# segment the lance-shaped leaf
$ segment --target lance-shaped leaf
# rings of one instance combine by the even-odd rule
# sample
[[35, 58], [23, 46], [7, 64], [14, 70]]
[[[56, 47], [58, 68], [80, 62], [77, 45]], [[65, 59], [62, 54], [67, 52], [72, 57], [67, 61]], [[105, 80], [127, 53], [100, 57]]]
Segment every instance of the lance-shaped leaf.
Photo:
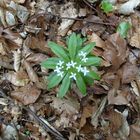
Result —
[[55, 69], [56, 66], [60, 59], [55, 57], [51, 57], [53, 58], [49, 58], [41, 63], [41, 66], [49, 69]]
[[48, 78], [48, 89], [52, 88], [56, 86], [60, 83], [63, 78], [64, 77], [59, 76], [55, 73], [52, 73]]
[[49, 40], [48, 45], [51, 49], [57, 56], [62, 58], [67, 61], [69, 61], [69, 58], [66, 52], [63, 48], [63, 47], [51, 41], [50, 42]]
[[79, 88], [80, 92], [84, 95], [86, 95], [86, 86], [84, 80], [80, 74], [78, 73], [77, 72], [76, 81], [77, 87]]
[[60, 89], [57, 95], [57, 96], [61, 98], [64, 97], [68, 90], [70, 86], [70, 80], [69, 75], [70, 77], [69, 73], [67, 73], [62, 82], [62, 86], [61, 84]]
[[75, 33], [72, 33], [72, 35], [70, 35], [68, 42], [68, 48], [71, 59], [74, 60], [76, 54], [77, 44], [77, 37]]
[[80, 50], [79, 51], [78, 53], [82, 52], [86, 53], [87, 56], [92, 50], [95, 46], [96, 44], [97, 43], [93, 42], [89, 44], [88, 44]]
[[95, 80], [100, 80], [100, 78], [99, 74], [95, 73], [97, 72], [91, 71], [86, 75], [89, 77], [93, 78]]
[[81, 61], [81, 65], [84, 66], [91, 66], [91, 65], [95, 66], [99, 66], [101, 62], [101, 58], [99, 57], [87, 57], [87, 61], [85, 62]]

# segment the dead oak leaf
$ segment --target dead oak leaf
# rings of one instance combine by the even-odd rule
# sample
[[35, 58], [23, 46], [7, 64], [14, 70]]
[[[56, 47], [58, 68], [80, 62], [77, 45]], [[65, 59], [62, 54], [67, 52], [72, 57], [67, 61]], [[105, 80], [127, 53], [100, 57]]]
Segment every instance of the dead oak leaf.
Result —
[[25, 105], [31, 104], [35, 102], [38, 98], [41, 92], [41, 90], [40, 90], [34, 85], [29, 84], [27, 85], [23, 87], [22, 87], [16, 91], [13, 91], [11, 94], [12, 97], [17, 100], [21, 102]]
[[112, 65], [112, 67], [110, 67], [114, 70], [117, 70], [120, 66], [122, 64], [126, 61], [126, 57], [128, 56], [128, 52], [126, 44], [126, 41], [122, 38], [120, 37], [118, 33], [114, 33], [116, 34], [113, 34], [105, 41], [106, 45], [105, 52], [104, 50], [103, 56], [107, 62], [108, 60]]

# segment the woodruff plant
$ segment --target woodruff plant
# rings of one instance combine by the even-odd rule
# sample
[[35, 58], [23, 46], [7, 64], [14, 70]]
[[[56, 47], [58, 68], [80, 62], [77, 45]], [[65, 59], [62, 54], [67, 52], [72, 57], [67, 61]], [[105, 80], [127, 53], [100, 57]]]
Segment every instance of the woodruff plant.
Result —
[[47, 68], [47, 69], [51, 69], [53, 70], [49, 77], [48, 78], [48, 89], [52, 88], [60, 84], [60, 88], [58, 93], [58, 97], [62, 97], [65, 96], [65, 95], [69, 89], [72, 82], [75, 82], [78, 88], [83, 95], [86, 95], [86, 84], [89, 83], [93, 82], [95, 80], [99, 80], [100, 78], [100, 76], [95, 72], [91, 69], [91, 66], [99, 66], [101, 61], [101, 57], [97, 57], [89, 53], [93, 50], [94, 46], [95, 48], [95, 44], [94, 42], [86, 45], [86, 46], [83, 47], [84, 40], [79, 36], [81, 35], [77, 35], [74, 33], [72, 33], [67, 39], [66, 43], [68, 47], [66, 48], [59, 45], [55, 43], [50, 41], [48, 44], [48, 45], [57, 57], [48, 58], [48, 59], [41, 63], [41, 66]]

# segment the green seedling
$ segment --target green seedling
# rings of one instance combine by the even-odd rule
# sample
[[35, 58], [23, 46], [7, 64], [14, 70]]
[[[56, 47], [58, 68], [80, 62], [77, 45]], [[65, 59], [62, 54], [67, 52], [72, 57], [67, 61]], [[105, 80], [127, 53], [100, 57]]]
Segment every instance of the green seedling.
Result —
[[126, 38], [127, 36], [127, 34], [130, 28], [131, 28], [131, 24], [128, 22], [122, 22], [118, 25], [117, 30], [118, 34], [119, 33], [122, 38]]
[[70, 86], [72, 82], [76, 83], [77, 86], [80, 91], [83, 95], [86, 95], [86, 84], [89, 82], [96, 80], [100, 80], [100, 76], [95, 72], [91, 69], [91, 66], [95, 66], [95, 67], [100, 65], [101, 59], [100, 57], [97, 57], [91, 54], [90, 54], [94, 47], [95, 47], [95, 43], [94, 42], [86, 45], [83, 47], [84, 40], [79, 36], [81, 35], [77, 35], [74, 33], [72, 33], [67, 39], [66, 41], [67, 47], [63, 47], [55, 43], [50, 41], [48, 44], [48, 45], [52, 51], [57, 57], [48, 58], [47, 60], [41, 63], [41, 66], [47, 68], [47, 69], [51, 69], [53, 70], [47, 80], [48, 80], [48, 89], [50, 89], [56, 86], [60, 85], [60, 88], [58, 93], [57, 96], [61, 98], [65, 96], [67, 92], [70, 88], [72, 86]]
[[107, 15], [110, 11], [111, 13], [114, 9], [114, 6], [107, 0], [103, 0], [101, 3], [101, 8]]

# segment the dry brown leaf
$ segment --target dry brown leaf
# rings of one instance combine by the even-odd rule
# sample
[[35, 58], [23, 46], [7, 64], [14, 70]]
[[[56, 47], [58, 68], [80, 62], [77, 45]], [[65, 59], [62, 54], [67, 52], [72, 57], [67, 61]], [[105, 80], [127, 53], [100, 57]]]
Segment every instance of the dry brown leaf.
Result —
[[23, 71], [14, 72], [12, 71], [7, 72], [9, 73], [4, 74], [4, 79], [8, 80], [10, 82], [14, 85], [17, 86], [24, 86], [28, 84], [29, 80], [27, 74]]
[[76, 99], [70, 98], [66, 99], [62, 98], [64, 99], [57, 98], [53, 98], [53, 103], [52, 101], [51, 106], [61, 113], [61, 112], [66, 111], [66, 113], [70, 115], [75, 114], [77, 114], [79, 112], [80, 106], [80, 105]]
[[139, 121], [135, 122], [137, 123], [131, 125], [130, 127], [130, 131], [129, 140], [139, 140], [140, 136], [140, 128]]
[[52, 53], [47, 44], [47, 42], [42, 39], [42, 40], [38, 38], [28, 36], [25, 42], [25, 45], [34, 50], [38, 50], [36, 51], [41, 52], [48, 54], [48, 55], [52, 55]]
[[108, 38], [109, 39], [105, 41], [106, 45], [106, 46], [105, 50], [103, 54], [103, 58], [107, 61], [109, 61], [112, 65], [112, 67], [110, 67], [114, 70], [117, 70], [120, 66], [122, 64], [126, 61], [126, 57], [128, 56], [128, 52], [126, 44], [126, 41], [122, 38], [120, 37], [118, 33], [114, 33], [116, 34], [113, 34]]
[[40, 53], [35, 53], [30, 55], [26, 58], [26, 62], [27, 61], [31, 63], [40, 64], [40, 63], [48, 58], [47, 55]]
[[130, 45], [132, 46], [140, 49], [140, 28], [138, 28], [134, 34], [130, 39]]
[[12, 97], [21, 102], [25, 105], [31, 104], [35, 102], [38, 98], [41, 92], [35, 85], [31, 85], [29, 84], [25, 86], [20, 88], [16, 91], [13, 91], [11, 94]]
[[79, 129], [81, 129], [86, 123], [86, 119], [91, 117], [93, 112], [95, 112], [96, 108], [95, 110], [95, 107], [88, 105], [89, 106], [84, 106], [82, 113], [82, 116], [81, 117]]
[[31, 63], [28, 63], [25, 59], [24, 64], [24, 65], [28, 74], [29, 77], [32, 82], [39, 82], [39, 79], [37, 75], [30, 64]]
[[90, 35], [89, 38], [90, 43], [91, 42], [95, 42], [97, 47], [99, 47], [103, 49], [104, 49], [106, 44], [105, 43], [96, 33], [92, 33], [91, 37]]
[[[60, 16], [63, 17], [75, 18], [79, 15], [77, 15], [77, 10], [74, 6], [74, 3], [70, 2], [66, 3], [60, 10]], [[62, 22], [59, 28], [58, 29], [58, 35], [65, 36], [71, 26], [74, 22], [73, 20], [63, 19], [62, 18]]]
[[130, 97], [131, 94], [129, 90], [130, 89], [125, 88], [124, 89], [115, 91], [114, 89], [111, 89], [108, 94], [108, 104], [123, 105], [129, 105], [129, 103], [131, 100], [131, 95]]
[[138, 71], [139, 71], [137, 66], [133, 64], [129, 63], [127, 63], [124, 65], [123, 66], [121, 70], [122, 70], [121, 76], [123, 85], [124, 84], [125, 84], [129, 83], [134, 80], [135, 80], [138, 75]]
[[121, 127], [123, 119], [122, 121], [122, 115], [121, 114], [117, 112], [112, 109], [110, 110], [109, 110], [107, 118], [109, 119], [110, 125], [109, 124], [112, 135], [115, 131], [116, 133], [120, 127]]

